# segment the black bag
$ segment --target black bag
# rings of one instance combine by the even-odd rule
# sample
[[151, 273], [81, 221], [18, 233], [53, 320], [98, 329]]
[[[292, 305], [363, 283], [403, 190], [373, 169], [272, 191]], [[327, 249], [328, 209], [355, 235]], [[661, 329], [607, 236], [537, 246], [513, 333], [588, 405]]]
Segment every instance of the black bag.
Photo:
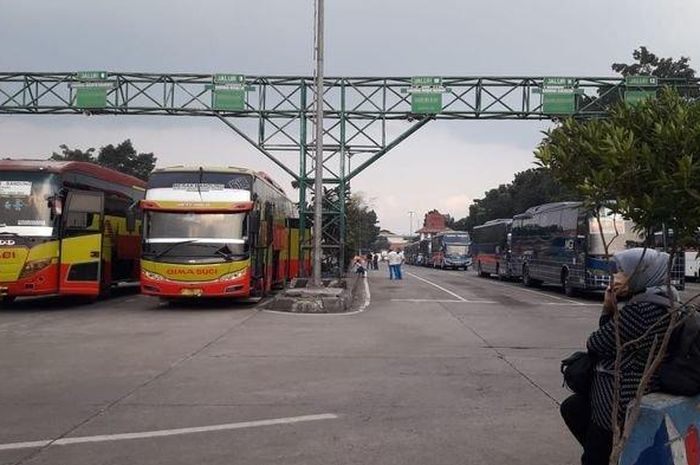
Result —
[[659, 367], [658, 374], [662, 391], [670, 394], [686, 396], [694, 396], [700, 394], [700, 314], [691, 308], [682, 312], [680, 316], [682, 322], [673, 332], [670, 339], [666, 359]]
[[597, 361], [595, 357], [587, 352], [578, 351], [574, 353], [566, 359], [562, 360], [560, 369], [564, 379], [563, 385], [567, 386], [571, 391], [577, 394], [588, 395], [590, 391], [596, 365]]

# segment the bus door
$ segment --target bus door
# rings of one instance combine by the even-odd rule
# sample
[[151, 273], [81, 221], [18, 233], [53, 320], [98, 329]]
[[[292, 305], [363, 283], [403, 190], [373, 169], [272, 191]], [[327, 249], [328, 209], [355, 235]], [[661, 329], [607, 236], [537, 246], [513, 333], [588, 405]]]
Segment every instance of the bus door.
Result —
[[102, 192], [72, 190], [67, 193], [66, 203], [63, 209], [61, 236], [60, 275], [59, 292], [65, 294], [98, 295], [100, 290], [101, 262], [104, 207], [104, 196]]

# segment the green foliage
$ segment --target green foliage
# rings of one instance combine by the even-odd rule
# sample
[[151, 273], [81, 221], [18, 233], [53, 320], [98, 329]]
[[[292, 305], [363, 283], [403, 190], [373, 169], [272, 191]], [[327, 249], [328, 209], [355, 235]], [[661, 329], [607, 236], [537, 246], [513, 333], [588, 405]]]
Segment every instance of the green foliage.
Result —
[[664, 226], [674, 229], [676, 239], [685, 244], [691, 243], [700, 225], [700, 102], [690, 102], [671, 89], [663, 89], [656, 100], [649, 100], [636, 105], [617, 105], [607, 119], [584, 121], [566, 120], [557, 128], [549, 131], [535, 153], [540, 165], [550, 169], [557, 180], [574, 191], [591, 206], [610, 204], [612, 208], [629, 218], [646, 231], [658, 231]]
[[350, 198], [346, 205], [346, 256], [354, 255], [360, 250], [364, 253], [372, 249], [377, 239], [381, 228], [377, 225], [378, 219], [375, 211], [370, 209], [363, 197], [358, 194], [354, 194]]
[[660, 58], [656, 55], [648, 50], [645, 46], [640, 46], [638, 49], [634, 50], [632, 55], [635, 62], [630, 64], [622, 63], [616, 63], [612, 64], [613, 71], [617, 72], [624, 76], [635, 75], [651, 75], [663, 78], [682, 78], [691, 79], [695, 77], [695, 70], [690, 67], [689, 63], [690, 59], [682, 56], [676, 60], [672, 58]]
[[509, 218], [516, 214], [521, 213], [531, 207], [545, 203], [569, 200], [574, 200], [575, 195], [555, 179], [549, 169], [539, 168], [534, 168], [516, 173], [512, 183], [502, 185], [486, 192], [482, 199], [475, 199], [469, 207], [469, 213], [467, 217], [455, 222], [453, 229], [467, 230], [491, 220], [501, 218]]
[[60, 146], [61, 153], [54, 152], [49, 160], [64, 161], [72, 161], [91, 162], [141, 179], [146, 180], [155, 166], [157, 159], [153, 153], [137, 153], [131, 141], [128, 139], [115, 146], [111, 144], [101, 148], [96, 157], [94, 153], [96, 149], [90, 148], [84, 151], [77, 149], [71, 149], [64, 144]]

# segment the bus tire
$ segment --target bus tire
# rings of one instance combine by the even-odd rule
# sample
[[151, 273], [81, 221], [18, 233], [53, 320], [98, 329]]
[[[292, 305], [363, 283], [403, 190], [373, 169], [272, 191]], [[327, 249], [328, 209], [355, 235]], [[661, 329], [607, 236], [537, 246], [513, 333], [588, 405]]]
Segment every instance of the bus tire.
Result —
[[16, 296], [6, 296], [8, 295], [0, 297], [0, 308], [6, 308], [11, 307], [15, 300], [16, 300]]
[[489, 277], [489, 273], [487, 273], [483, 271], [481, 262], [479, 261], [477, 264], [477, 271], [479, 276], [483, 278]]
[[525, 264], [524, 266], [523, 264], [522, 274], [523, 284], [527, 287], [536, 287], [537, 283], [535, 280], [530, 277], [529, 268], [527, 264]]
[[576, 288], [572, 285], [569, 274], [567, 269], [562, 270], [562, 275], [561, 279], [563, 292], [568, 297], [574, 297], [576, 294]]

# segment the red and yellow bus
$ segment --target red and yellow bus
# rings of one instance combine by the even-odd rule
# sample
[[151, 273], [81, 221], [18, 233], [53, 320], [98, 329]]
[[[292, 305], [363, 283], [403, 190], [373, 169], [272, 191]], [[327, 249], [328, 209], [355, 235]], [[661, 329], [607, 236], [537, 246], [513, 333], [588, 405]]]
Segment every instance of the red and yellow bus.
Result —
[[177, 166], [154, 170], [148, 182], [145, 200], [141, 201], [144, 217], [141, 269], [142, 293], [168, 299], [195, 297], [240, 297], [265, 296], [273, 287], [283, 286], [288, 279], [298, 276], [302, 265], [308, 270], [309, 262], [301, 264], [298, 256], [300, 236], [296, 207], [285, 195], [281, 187], [263, 173], [235, 167], [200, 167]]
[[52, 294], [94, 296], [107, 292], [114, 283], [139, 281], [139, 234], [133, 216], [128, 214], [132, 205], [143, 198], [146, 184], [138, 179], [91, 163], [38, 160], [6, 160], [0, 160], [0, 293], [3, 303], [9, 303], [19, 296], [35, 296]]

